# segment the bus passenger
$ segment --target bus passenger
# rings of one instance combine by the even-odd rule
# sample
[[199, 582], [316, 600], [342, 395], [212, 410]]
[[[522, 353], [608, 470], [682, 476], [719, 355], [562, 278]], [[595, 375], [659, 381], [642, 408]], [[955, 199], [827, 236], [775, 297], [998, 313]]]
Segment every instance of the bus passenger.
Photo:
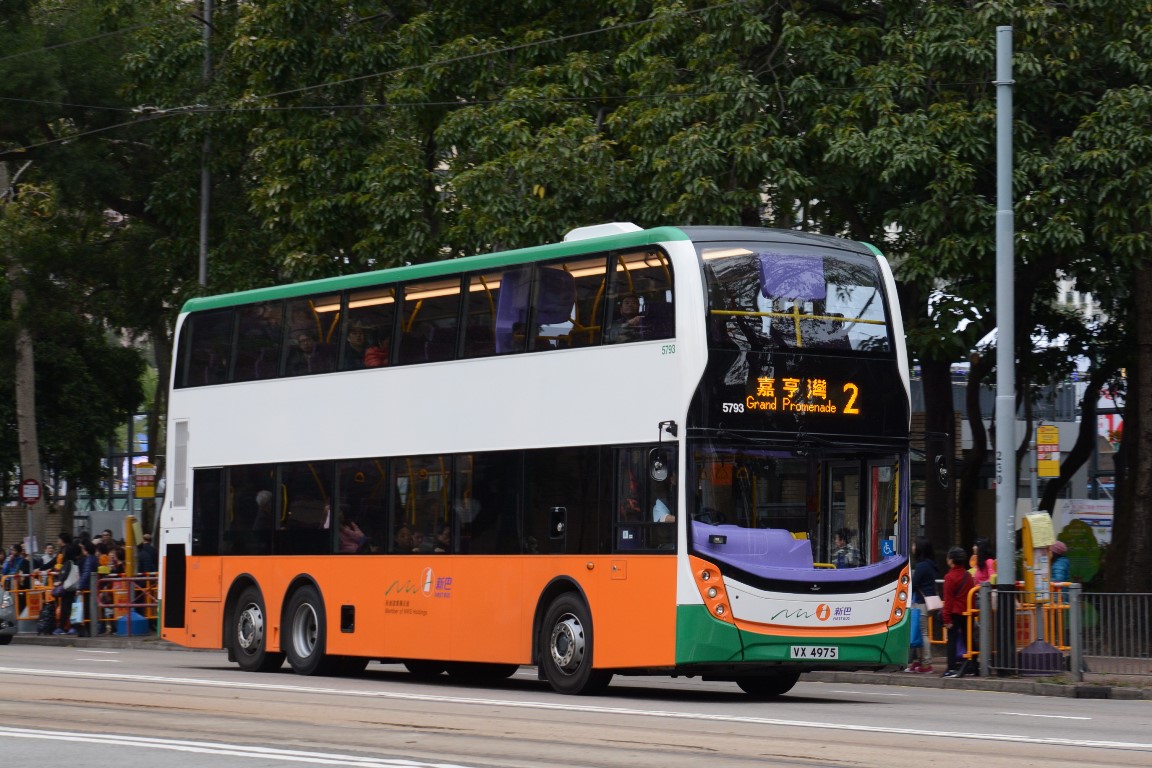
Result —
[[452, 551], [451, 540], [451, 526], [445, 524], [439, 527], [439, 531], [434, 538], [432, 551], [435, 553], [449, 553]]
[[393, 537], [393, 552], [406, 554], [412, 553], [414, 545], [413, 537], [411, 529], [406, 525], [401, 525], [396, 530]]
[[347, 333], [343, 365], [345, 370], [356, 370], [365, 368], [365, 356], [367, 349], [367, 330], [362, 322], [353, 322]]
[[315, 337], [309, 332], [299, 332], [296, 337], [296, 344], [289, 351], [285, 369], [287, 375], [300, 375], [312, 372], [312, 359], [316, 346]]
[[641, 336], [641, 326], [644, 318], [640, 315], [640, 303], [637, 294], [628, 293], [621, 298], [617, 314], [608, 332], [607, 336], [610, 343], [618, 343], [639, 340]]
[[832, 561], [837, 568], [856, 567], [861, 564], [861, 556], [859, 550], [851, 544], [853, 531], [846, 526], [836, 531], [835, 536], [834, 549], [832, 553]]
[[653, 521], [659, 523], [668, 523], [675, 522], [676, 517], [673, 511], [675, 506], [677, 475], [673, 471], [667, 479], [667, 487], [658, 491], [653, 506]]
[[275, 516], [273, 506], [273, 496], [271, 492], [267, 490], [260, 490], [256, 495], [257, 510], [252, 527], [255, 531], [270, 530], [275, 526]]
[[353, 519], [343, 519], [340, 526], [340, 540], [339, 551], [343, 553], [353, 553], [361, 551], [368, 539], [368, 538]]

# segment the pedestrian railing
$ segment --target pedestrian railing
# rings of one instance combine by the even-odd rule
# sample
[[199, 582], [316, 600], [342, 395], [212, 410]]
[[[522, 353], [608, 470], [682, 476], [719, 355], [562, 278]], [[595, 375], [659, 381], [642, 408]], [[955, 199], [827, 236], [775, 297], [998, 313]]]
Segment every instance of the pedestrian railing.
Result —
[[[77, 591], [69, 619], [79, 635], [116, 634], [129, 636], [150, 634], [155, 631], [157, 615], [158, 575], [154, 573], [130, 577], [93, 573], [90, 580], [91, 589]], [[51, 595], [56, 580], [53, 572], [42, 571], [29, 574], [3, 576], [3, 586], [15, 599], [18, 611], [18, 629], [21, 634], [38, 634], [40, 617], [46, 613], [52, 614], [54, 629], [63, 625], [62, 619], [59, 615], [60, 601]]]

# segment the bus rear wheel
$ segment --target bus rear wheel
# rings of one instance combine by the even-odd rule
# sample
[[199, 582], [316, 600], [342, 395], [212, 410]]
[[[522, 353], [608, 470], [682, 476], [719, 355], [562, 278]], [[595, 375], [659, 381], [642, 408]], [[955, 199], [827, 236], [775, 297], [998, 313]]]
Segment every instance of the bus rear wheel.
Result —
[[248, 586], [241, 593], [232, 617], [229, 641], [233, 656], [240, 668], [246, 671], [261, 672], [275, 671], [281, 667], [286, 656], [282, 653], [269, 651], [266, 644], [266, 611], [261, 591], [256, 586]]
[[299, 588], [291, 597], [286, 614], [285, 647], [289, 663], [295, 673], [303, 675], [335, 675], [341, 672], [343, 658], [326, 655], [326, 613], [322, 598], [314, 587], [310, 585]]
[[789, 692], [798, 681], [801, 672], [795, 671], [789, 671], [763, 676], [751, 676], [737, 679], [736, 683], [743, 691], [756, 698], [763, 699], [775, 698]]
[[565, 593], [555, 598], [545, 613], [538, 645], [540, 669], [551, 686], [559, 693], [581, 695], [594, 694], [604, 689], [611, 682], [612, 672], [593, 669], [593, 633], [589, 610], [583, 600], [571, 593]]

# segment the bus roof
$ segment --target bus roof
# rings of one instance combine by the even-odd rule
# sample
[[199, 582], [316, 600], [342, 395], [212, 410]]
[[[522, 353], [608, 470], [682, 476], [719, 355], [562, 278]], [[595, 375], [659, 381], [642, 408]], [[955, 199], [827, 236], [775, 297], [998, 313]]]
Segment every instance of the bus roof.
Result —
[[451, 259], [434, 262], [256, 289], [227, 294], [189, 299], [183, 306], [183, 312], [199, 311], [349, 289], [491, 269], [552, 258], [622, 248], [630, 248], [668, 241], [684, 241], [691, 238], [681, 229], [674, 227], [659, 227], [634, 232], [562, 242], [502, 252]]

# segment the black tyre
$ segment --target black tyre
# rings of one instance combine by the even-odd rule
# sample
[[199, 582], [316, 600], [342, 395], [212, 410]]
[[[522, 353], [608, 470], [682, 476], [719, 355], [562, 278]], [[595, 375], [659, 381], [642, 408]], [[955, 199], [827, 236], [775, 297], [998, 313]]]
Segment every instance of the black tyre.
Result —
[[284, 645], [289, 663], [294, 672], [303, 675], [335, 675], [340, 673], [343, 659], [326, 655], [326, 614], [322, 598], [314, 587], [307, 585], [299, 589], [291, 596], [285, 616], [284, 633]]
[[477, 682], [494, 681], [509, 678], [519, 669], [519, 665], [513, 664], [479, 663], [469, 662], [448, 662], [446, 666], [446, 670], [450, 676], [458, 679]]
[[242, 670], [257, 672], [268, 672], [277, 670], [282, 666], [285, 657], [283, 653], [270, 651], [266, 646], [267, 627], [265, 606], [261, 592], [256, 586], [249, 586], [242, 591], [233, 612], [228, 640], [233, 657]]
[[555, 598], [544, 615], [538, 647], [540, 669], [555, 691], [566, 694], [584, 695], [596, 693], [604, 689], [611, 681], [612, 673], [593, 669], [594, 640], [590, 612], [582, 599], [571, 593], [566, 593]]
[[11, 643], [13, 639], [14, 635], [0, 635], [0, 646], [7, 645]]
[[753, 676], [736, 679], [736, 683], [742, 690], [754, 697], [761, 699], [775, 698], [789, 692], [797, 682], [801, 673], [797, 671], [788, 671], [765, 676]]
[[410, 673], [418, 677], [429, 678], [441, 675], [446, 669], [446, 664], [443, 662], [424, 660], [410, 660], [404, 662], [404, 665]]

